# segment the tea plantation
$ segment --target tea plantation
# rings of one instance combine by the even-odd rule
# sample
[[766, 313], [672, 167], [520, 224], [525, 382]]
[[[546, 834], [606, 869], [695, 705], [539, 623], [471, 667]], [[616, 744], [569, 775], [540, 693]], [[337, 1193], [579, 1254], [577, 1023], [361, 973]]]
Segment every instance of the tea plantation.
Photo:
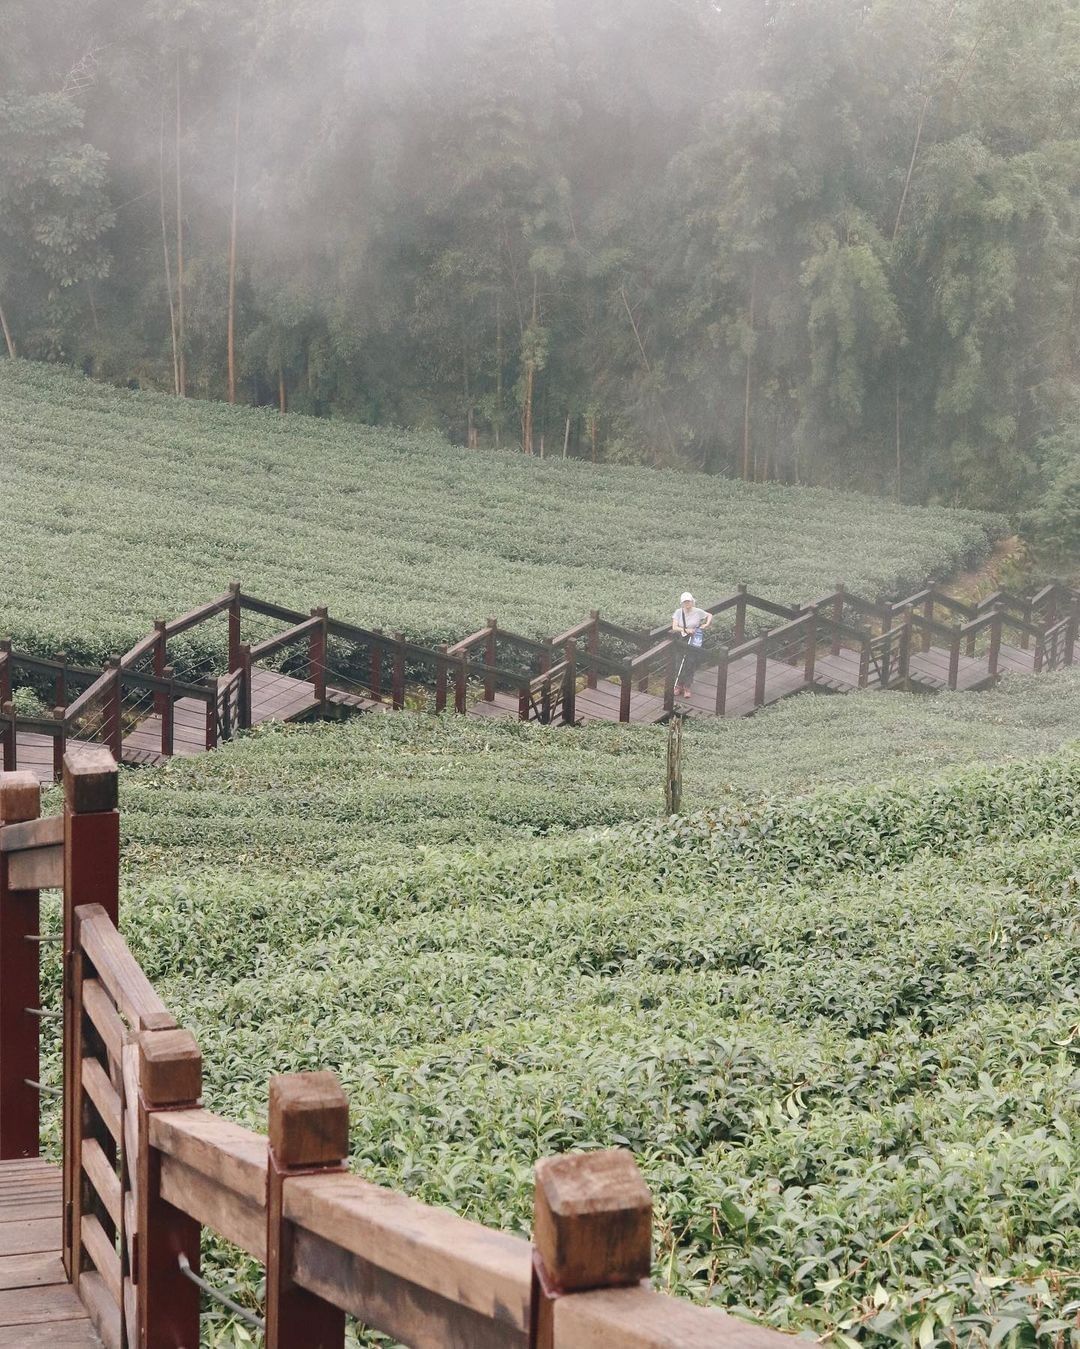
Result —
[[5, 360], [0, 365], [0, 632], [24, 647], [100, 661], [144, 636], [155, 616], [174, 616], [212, 597], [237, 577], [253, 592], [287, 605], [327, 604], [342, 617], [401, 631], [428, 642], [463, 636], [495, 613], [507, 627], [533, 635], [552, 635], [600, 608], [613, 620], [639, 627], [663, 621], [685, 586], [714, 599], [743, 579], [776, 599], [803, 602], [831, 588], [839, 578], [871, 596], [979, 562], [1004, 528], [1003, 520], [965, 512], [912, 508], [816, 490], [745, 486], [731, 481], [460, 450], [432, 435], [398, 432], [115, 390], [58, 369]]
[[[656, 820], [664, 732], [601, 727], [581, 734], [403, 716], [257, 734], [210, 756], [124, 777], [125, 932], [158, 988], [203, 1044], [210, 1107], [261, 1127], [269, 1073], [329, 1066], [341, 1074], [352, 1104], [352, 1164], [369, 1176], [508, 1230], [528, 1231], [532, 1160], [561, 1148], [624, 1143], [634, 1149], [657, 1198], [658, 1284], [839, 1345], [1069, 1344], [1080, 1308], [1080, 896], [1080, 757], [1061, 742], [1075, 732], [1080, 682], [1071, 671], [976, 697], [803, 699], [741, 725], [690, 728], [686, 766], [689, 803], [729, 802], [673, 822]], [[215, 1275], [256, 1306], [259, 1270], [221, 1248]], [[776, 795], [785, 776], [781, 745], [805, 795]], [[242, 1330], [220, 1320], [215, 1343], [242, 1343]], [[865, 785], [815, 787], [815, 761], [823, 777]], [[968, 764], [927, 780], [927, 765]]]

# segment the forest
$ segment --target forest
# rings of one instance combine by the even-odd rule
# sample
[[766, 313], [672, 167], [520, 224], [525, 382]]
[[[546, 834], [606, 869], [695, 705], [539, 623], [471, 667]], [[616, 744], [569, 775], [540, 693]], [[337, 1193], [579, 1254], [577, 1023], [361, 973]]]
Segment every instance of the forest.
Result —
[[108, 0], [11, 0], [0, 14], [0, 315], [7, 354], [73, 364], [98, 378], [136, 387], [364, 422], [442, 431], [461, 447], [678, 468], [753, 480], [822, 485], [1012, 513], [1049, 552], [1068, 552], [1080, 535], [1077, 291], [1080, 287], [1080, 14], [1072, 0], [468, 0], [234, 0], [143, 0], [121, 7]]

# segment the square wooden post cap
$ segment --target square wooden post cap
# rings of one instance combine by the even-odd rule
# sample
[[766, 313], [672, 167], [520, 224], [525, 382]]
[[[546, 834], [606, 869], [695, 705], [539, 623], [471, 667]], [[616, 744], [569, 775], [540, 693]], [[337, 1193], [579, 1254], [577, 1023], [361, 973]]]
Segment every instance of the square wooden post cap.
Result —
[[139, 1037], [139, 1083], [146, 1105], [154, 1108], [194, 1105], [200, 1098], [202, 1086], [202, 1067], [201, 1052], [192, 1034], [181, 1028], [142, 1031]]
[[348, 1152], [349, 1116], [348, 1101], [336, 1076], [330, 1072], [279, 1075], [271, 1079], [269, 1090], [269, 1140], [275, 1163], [282, 1168], [305, 1168], [340, 1164]]
[[40, 802], [41, 790], [37, 777], [32, 773], [25, 771], [0, 772], [0, 824], [19, 823], [38, 818], [40, 814]]
[[564, 1292], [633, 1285], [648, 1277], [651, 1270], [652, 1196], [630, 1152], [618, 1149], [600, 1152], [569, 1154], [541, 1160], [536, 1167], [534, 1242], [552, 1285]]
[[65, 806], [74, 814], [97, 814], [116, 810], [118, 803], [118, 771], [116, 762], [107, 748], [95, 746], [68, 752], [64, 757], [63, 772]]

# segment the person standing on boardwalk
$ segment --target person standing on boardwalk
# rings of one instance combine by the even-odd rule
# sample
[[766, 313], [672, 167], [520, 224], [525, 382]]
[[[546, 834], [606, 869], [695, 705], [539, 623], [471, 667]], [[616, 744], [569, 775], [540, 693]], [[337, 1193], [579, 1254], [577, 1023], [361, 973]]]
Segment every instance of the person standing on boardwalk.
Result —
[[704, 631], [712, 625], [713, 614], [696, 606], [696, 602], [691, 592], [683, 592], [680, 601], [680, 606], [672, 616], [672, 631], [683, 637], [688, 645], [677, 674], [674, 692], [676, 696], [691, 696], [697, 653], [702, 645]]

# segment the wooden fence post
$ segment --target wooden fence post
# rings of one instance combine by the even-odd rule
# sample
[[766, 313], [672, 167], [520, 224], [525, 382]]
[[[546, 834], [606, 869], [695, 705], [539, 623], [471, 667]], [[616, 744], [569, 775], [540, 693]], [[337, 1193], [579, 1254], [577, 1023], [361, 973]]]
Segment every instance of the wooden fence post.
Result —
[[804, 671], [804, 680], [807, 687], [812, 687], [815, 679], [816, 656], [817, 650], [817, 614], [815, 610], [811, 609], [806, 616], [807, 629]]
[[76, 1186], [80, 1176], [80, 1160], [74, 1146], [76, 1117], [81, 1107], [80, 1091], [81, 1067], [78, 1058], [79, 1027], [76, 1023], [75, 973], [76, 963], [75, 908], [99, 903], [115, 926], [118, 922], [119, 855], [118, 771], [115, 759], [103, 747], [84, 748], [64, 759], [63, 1015], [63, 1187], [64, 1209], [63, 1246], [64, 1264], [70, 1280], [74, 1275], [72, 1219]]
[[904, 608], [903, 627], [903, 633], [901, 639], [900, 661], [898, 672], [903, 689], [910, 691], [910, 663], [913, 634], [913, 612], [910, 606]]
[[404, 634], [400, 632], [394, 632], [393, 637], [395, 644], [392, 681], [392, 706], [394, 710], [403, 710], [405, 703], [405, 641]]
[[238, 694], [238, 722], [240, 730], [250, 730], [252, 726], [253, 682], [253, 664], [250, 644], [241, 644], [239, 654], [239, 662], [240, 680]]
[[990, 630], [990, 642], [988, 662], [989, 672], [996, 682], [998, 677], [1000, 650], [1003, 632], [1003, 608], [996, 604]]
[[952, 628], [952, 640], [950, 648], [950, 654], [948, 680], [948, 688], [955, 691], [958, 683], [959, 663], [961, 651], [962, 633], [960, 624], [954, 624]]
[[13, 695], [12, 690], [12, 644], [10, 639], [2, 639], [0, 643], [0, 705], [11, 701]]
[[587, 646], [589, 661], [587, 672], [587, 688], [592, 689], [597, 689], [598, 679], [595, 661], [599, 654], [599, 632], [600, 610], [591, 610], [590, 615], [590, 626], [588, 631]]
[[229, 585], [230, 601], [228, 612], [229, 618], [229, 674], [234, 673], [241, 668], [241, 623], [242, 617], [241, 586], [239, 581], [234, 581]]
[[566, 1155], [544, 1159], [536, 1167], [532, 1293], [530, 1307], [530, 1349], [555, 1349], [560, 1301], [567, 1296], [602, 1289], [636, 1287], [649, 1278], [651, 1267], [652, 1198], [631, 1154], [623, 1149]]
[[740, 584], [737, 588], [738, 599], [735, 607], [736, 615], [735, 627], [733, 637], [733, 645], [738, 645], [745, 639], [748, 585]]
[[269, 1098], [269, 1149], [267, 1203], [266, 1307], [266, 1349], [339, 1349], [344, 1345], [345, 1313], [292, 1282], [293, 1226], [284, 1217], [284, 1189], [291, 1177], [344, 1169], [343, 1161], [348, 1151], [349, 1112], [347, 1100], [336, 1077], [328, 1072], [276, 1076], [271, 1080]]
[[206, 685], [209, 696], [205, 706], [204, 729], [204, 747], [206, 751], [215, 750], [219, 741], [218, 714], [218, 680], [211, 674]]
[[631, 704], [633, 689], [633, 676], [630, 661], [626, 661], [620, 676], [620, 706], [619, 719], [621, 723], [629, 723], [631, 719]]
[[[157, 618], [154, 622], [156, 638], [153, 654], [154, 676], [159, 679], [166, 678], [165, 672], [168, 667], [167, 649], [166, 620]], [[164, 717], [166, 695], [158, 689], [154, 695], [155, 712], [160, 716]]]
[[168, 682], [169, 688], [163, 696], [163, 701], [161, 717], [161, 753], [164, 758], [172, 758], [174, 751], [174, 708], [175, 700], [174, 679], [175, 672], [173, 666], [165, 665], [161, 676]]
[[754, 707], [761, 707], [765, 705], [767, 686], [767, 640], [764, 636], [759, 639], [756, 664], [755, 679]]
[[833, 621], [835, 625], [833, 631], [833, 636], [830, 650], [833, 656], [839, 655], [841, 650], [841, 637], [839, 625], [843, 624], [843, 615], [845, 603], [845, 586], [843, 582], [837, 582], [835, 596], [833, 604]]
[[309, 646], [309, 660], [316, 699], [319, 704], [320, 715], [325, 715], [327, 691], [326, 668], [328, 649], [328, 610], [325, 606], [311, 609], [311, 617], [321, 619], [320, 626], [312, 633]]
[[0, 770], [13, 773], [17, 768], [17, 731], [13, 702], [8, 698], [0, 702], [0, 748], [2, 755], [0, 762]]
[[121, 762], [123, 745], [123, 716], [122, 671], [119, 657], [109, 659], [106, 668], [113, 672], [109, 687], [107, 703], [108, 710], [107, 719], [107, 742], [113, 756], [117, 762]]
[[727, 647], [718, 648], [717, 683], [715, 705], [715, 716], [720, 717], [725, 716], [727, 691], [729, 662], [729, 653]]
[[[0, 853], [0, 1160], [39, 1156], [39, 1098], [37, 1090], [26, 1083], [39, 1081], [39, 1020], [26, 1009], [39, 1007], [39, 956], [34, 940], [39, 932], [39, 890], [13, 890], [9, 879], [10, 854]], [[0, 826], [26, 822], [40, 817], [40, 787], [34, 773], [0, 773]]]
[[467, 700], [468, 680], [467, 659], [463, 654], [455, 665], [454, 676], [455, 698], [455, 714], [465, 715], [467, 711]]
[[371, 672], [371, 697], [378, 702], [382, 702], [382, 628], [372, 629], [375, 640], [372, 641], [370, 662]]
[[[489, 667], [495, 667], [497, 663], [497, 641], [498, 623], [496, 617], [490, 617], [488, 621], [488, 634], [485, 646], [485, 664]], [[495, 676], [489, 672], [485, 677], [484, 700], [488, 702], [495, 701]]]
[[675, 703], [675, 678], [679, 665], [679, 652], [682, 644], [677, 645], [675, 640], [671, 640], [668, 650], [665, 669], [664, 702], [664, 710], [669, 714], [674, 711]]
[[67, 703], [67, 672], [68, 658], [66, 653], [62, 651], [54, 654], [54, 659], [61, 668], [55, 673], [53, 705], [65, 708]]
[[573, 726], [576, 722], [576, 693], [577, 673], [576, 662], [577, 650], [576, 643], [572, 640], [566, 643], [565, 651], [566, 669], [564, 680], [563, 705], [563, 724]]
[[63, 773], [63, 762], [66, 752], [66, 709], [62, 706], [55, 706], [52, 715], [57, 728], [53, 738], [53, 775], [54, 781], [61, 781]]
[[448, 677], [447, 659], [449, 647], [444, 643], [437, 648], [439, 653], [436, 668], [436, 693], [435, 710], [437, 714], [442, 713], [445, 709], [447, 701]]
[[1077, 636], [1078, 623], [1080, 623], [1080, 607], [1074, 602], [1071, 609], [1069, 625], [1067, 629], [1065, 648], [1065, 663], [1068, 667], [1074, 664], [1075, 645]]
[[165, 1201], [161, 1193], [161, 1156], [149, 1140], [152, 1115], [164, 1111], [198, 1108], [202, 1079], [201, 1053], [192, 1035], [184, 1029], [145, 1030], [138, 1036], [138, 1077], [139, 1081], [137, 1179], [136, 1317], [139, 1349], [192, 1349], [199, 1344], [200, 1289], [183, 1274], [179, 1259], [184, 1256], [192, 1271], [198, 1274], [200, 1255], [200, 1224]]

